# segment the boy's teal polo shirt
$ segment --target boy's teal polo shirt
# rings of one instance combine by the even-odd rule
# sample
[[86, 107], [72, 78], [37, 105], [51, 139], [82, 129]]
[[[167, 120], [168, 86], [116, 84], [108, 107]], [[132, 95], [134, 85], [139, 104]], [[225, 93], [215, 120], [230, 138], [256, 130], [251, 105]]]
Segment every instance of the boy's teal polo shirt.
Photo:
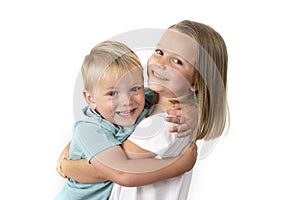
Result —
[[[146, 90], [146, 106], [142, 113], [138, 118], [134, 126], [124, 127], [113, 124], [105, 119], [100, 115], [89, 107], [88, 106], [83, 109], [83, 113], [87, 117], [82, 120], [76, 122], [73, 128], [72, 142], [70, 148], [70, 159], [75, 160], [85, 158], [89, 161], [92, 157], [110, 147], [122, 144], [122, 143], [133, 131], [135, 127], [145, 116], [149, 110], [149, 100], [153, 93], [149, 90]], [[113, 181], [108, 181], [90, 184], [80, 183], [72, 179], [68, 178], [66, 183], [60, 193], [54, 198], [57, 200], [105, 200], [109, 198], [113, 184]]]

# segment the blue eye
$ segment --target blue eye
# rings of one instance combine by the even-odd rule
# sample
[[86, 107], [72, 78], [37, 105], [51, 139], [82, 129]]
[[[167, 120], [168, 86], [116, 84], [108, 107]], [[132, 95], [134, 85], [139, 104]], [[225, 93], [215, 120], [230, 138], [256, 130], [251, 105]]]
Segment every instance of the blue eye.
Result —
[[139, 89], [142, 87], [136, 86], [132, 88], [131, 87], [131, 92], [135, 92], [139, 90]]
[[118, 92], [114, 91], [110, 91], [109, 93], [108, 91], [108, 95], [113, 97], [118, 95]]

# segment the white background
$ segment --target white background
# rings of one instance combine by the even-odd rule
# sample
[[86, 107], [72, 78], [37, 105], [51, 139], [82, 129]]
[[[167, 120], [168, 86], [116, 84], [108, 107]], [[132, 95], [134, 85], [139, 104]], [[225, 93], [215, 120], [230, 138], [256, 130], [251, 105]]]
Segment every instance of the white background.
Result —
[[0, 2], [0, 50], [1, 132], [0, 149], [2, 153], [0, 179], [1, 195], [7, 199], [52, 199], [61, 188], [64, 181], [55, 170], [57, 157], [64, 146], [70, 139], [73, 122], [73, 92], [76, 79], [83, 58], [95, 44], [127, 31], [143, 28], [165, 28], [184, 19], [188, 19], [208, 24], [217, 30], [227, 42], [229, 57], [228, 88], [228, 96], [231, 115], [231, 125], [228, 135], [219, 142], [213, 152], [205, 159], [196, 163], [189, 199], [217, 200], [222, 199], [300, 199], [299, 188], [300, 184], [299, 137], [299, 70], [300, 66], [299, 57], [299, 8], [295, 1], [288, 0], [284, 1], [221, 1], [212, 0], [200, 1], [111, 1], [22, 1], [13, 0]]

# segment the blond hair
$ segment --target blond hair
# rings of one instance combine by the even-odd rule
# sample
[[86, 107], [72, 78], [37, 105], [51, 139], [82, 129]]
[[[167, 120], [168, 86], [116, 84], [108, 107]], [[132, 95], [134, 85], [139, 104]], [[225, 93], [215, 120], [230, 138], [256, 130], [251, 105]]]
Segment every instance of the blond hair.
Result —
[[98, 82], [108, 75], [115, 75], [116, 78], [119, 78], [134, 68], [139, 68], [141, 71], [141, 76], [143, 68], [140, 61], [136, 54], [130, 49], [125, 45], [119, 42], [113, 41], [105, 41], [98, 44], [91, 50], [89, 55], [85, 56], [82, 66], [81, 71], [84, 84], [84, 89], [92, 94], [93, 94], [97, 86]]
[[198, 120], [198, 126], [195, 137], [195, 140], [202, 139], [209, 140], [221, 136], [224, 131], [229, 116], [228, 111], [226, 94], [227, 86], [227, 68], [228, 58], [226, 45], [220, 34], [207, 25], [189, 20], [184, 20], [168, 28], [185, 34], [195, 40], [199, 45], [197, 51], [197, 55], [195, 67], [197, 71], [196, 78], [196, 86], [197, 90], [196, 93], [198, 104], [199, 115]]

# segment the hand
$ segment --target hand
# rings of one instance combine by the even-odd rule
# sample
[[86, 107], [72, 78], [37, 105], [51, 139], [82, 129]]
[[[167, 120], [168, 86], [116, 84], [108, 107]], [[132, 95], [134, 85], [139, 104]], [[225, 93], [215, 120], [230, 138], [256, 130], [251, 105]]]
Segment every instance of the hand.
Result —
[[176, 126], [171, 127], [169, 131], [172, 132], [178, 132], [178, 137], [183, 137], [188, 135], [192, 133], [196, 127], [198, 119], [198, 105], [195, 103], [191, 103], [187, 104], [176, 104], [172, 105], [172, 108], [167, 110], [167, 114], [171, 116], [166, 116], [166, 121], [171, 122], [179, 124]]
[[195, 164], [197, 159], [198, 152], [197, 151], [197, 146], [195, 142], [193, 142], [187, 145], [187, 146], [182, 152], [178, 160], [181, 164], [185, 168], [186, 172], [191, 170]]
[[63, 178], [67, 178], [67, 177], [62, 171], [61, 165], [63, 161], [63, 160], [68, 159], [69, 159], [69, 153], [70, 145], [70, 141], [63, 150], [58, 159], [57, 162], [56, 170], [58, 171], [59, 175], [63, 177]]

